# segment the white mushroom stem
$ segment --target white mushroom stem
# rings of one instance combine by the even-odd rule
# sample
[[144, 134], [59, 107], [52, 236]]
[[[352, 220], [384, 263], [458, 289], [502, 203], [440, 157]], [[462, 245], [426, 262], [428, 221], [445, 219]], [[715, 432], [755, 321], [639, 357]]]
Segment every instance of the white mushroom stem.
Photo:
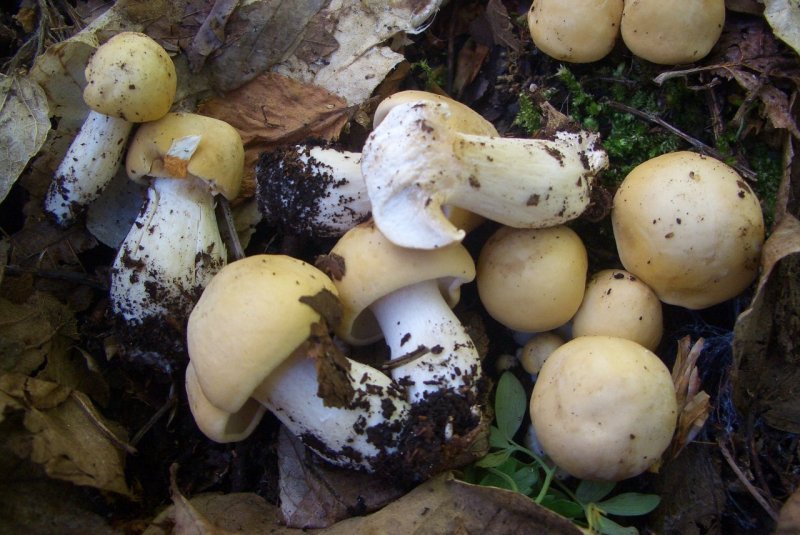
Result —
[[60, 226], [68, 226], [98, 197], [117, 172], [132, 128], [133, 123], [91, 110], [80, 130], [74, 139], [55, 173], [54, 178], [49, 187], [44, 203], [45, 209]]
[[258, 195], [261, 211], [267, 219], [293, 233], [323, 237], [337, 237], [369, 217], [371, 208], [361, 170], [361, 154], [327, 147], [299, 145], [266, 156], [260, 163], [258, 170]]
[[279, 366], [251, 395], [271, 412], [296, 436], [325, 459], [336, 465], [353, 468], [359, 467], [371, 471], [375, 469], [375, 461], [386, 454], [391, 455], [397, 452], [398, 437], [409, 414], [409, 405], [402, 393], [388, 376], [369, 366], [349, 360], [348, 380], [355, 393], [351, 406], [340, 408], [326, 406], [317, 394], [318, 378], [314, 360], [301, 354], [291, 357]]
[[149, 317], [169, 317], [181, 321], [188, 315], [196, 299], [211, 278], [226, 263], [226, 251], [215, 219], [213, 195], [202, 181], [191, 179], [154, 178], [148, 190], [148, 199], [119, 250], [113, 266], [110, 294], [113, 310], [128, 322], [139, 323]]
[[389, 240], [400, 246], [429, 249], [443, 246], [463, 238], [465, 233], [453, 225], [442, 212], [442, 205], [453, 205], [514, 228], [541, 228], [557, 225], [579, 217], [589, 204], [593, 177], [608, 164], [607, 154], [599, 147], [597, 135], [589, 132], [559, 132], [551, 139], [515, 139], [466, 134], [455, 131], [447, 125], [451, 115], [446, 104], [435, 105], [424, 102], [410, 102], [395, 106], [369, 136], [362, 154], [362, 170], [371, 202], [374, 222]]
[[429, 394], [451, 390], [462, 395], [477, 391], [476, 381], [480, 374], [480, 359], [473, 342], [460, 322], [442, 296], [436, 281], [430, 280], [402, 288], [380, 299], [371, 305], [370, 309], [377, 319], [391, 352], [391, 360], [407, 358], [408, 362], [392, 368], [391, 375], [396, 382], [406, 387], [409, 400], [413, 403], [421, 401]]

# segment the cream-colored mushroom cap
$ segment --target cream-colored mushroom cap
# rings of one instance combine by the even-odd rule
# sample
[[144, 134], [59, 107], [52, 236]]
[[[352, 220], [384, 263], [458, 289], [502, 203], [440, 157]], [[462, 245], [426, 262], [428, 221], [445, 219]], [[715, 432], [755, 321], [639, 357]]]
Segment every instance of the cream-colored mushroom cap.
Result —
[[336, 288], [325, 274], [313, 266], [294, 258], [281, 255], [255, 255], [229, 264], [217, 273], [205, 289], [190, 315], [187, 328], [187, 345], [190, 358], [199, 385], [207, 401], [218, 409], [233, 414], [243, 410], [255, 389], [299, 346], [309, 337], [311, 325], [320, 321], [321, 315], [304, 300], [326, 291], [336, 296]]
[[393, 94], [382, 101], [375, 110], [373, 121], [373, 128], [380, 124], [391, 109], [401, 104], [417, 102], [423, 102], [447, 105], [449, 116], [449, 126], [456, 131], [468, 134], [492, 136], [499, 136], [496, 128], [479, 114], [464, 104], [451, 98], [430, 92], [415, 90], [407, 90]]
[[381, 298], [397, 290], [424, 281], [437, 280], [443, 297], [451, 307], [459, 301], [461, 285], [474, 279], [475, 273], [474, 262], [465, 247], [458, 243], [432, 250], [407, 249], [394, 245], [370, 221], [355, 227], [343, 235], [331, 251], [331, 258], [337, 256], [344, 260], [342, 276], [333, 276], [343, 308], [343, 318], [335, 333], [351, 344], [369, 344], [382, 338], [382, 333], [375, 317], [368, 307]]
[[502, 227], [489, 238], [481, 250], [477, 265], [477, 285], [481, 301], [489, 314], [497, 321], [512, 329], [529, 332], [540, 332], [550, 330], [565, 324], [574, 315], [581, 303], [585, 289], [588, 261], [586, 250], [579, 236], [565, 225], [541, 229], [517, 229]]
[[[218, 119], [191, 113], [169, 113], [161, 119], [140, 125], [128, 149], [126, 160], [126, 167], [129, 178], [139, 182], [146, 182], [146, 177], [186, 178], [191, 177], [200, 179], [206, 182], [212, 193], [219, 193], [229, 199], [235, 198], [240, 190], [244, 166], [244, 150], [240, 135], [231, 125]], [[168, 162], [168, 155], [174, 143], [199, 135], [199, 141], [192, 154], [182, 166], [171, 167]]]
[[589, 480], [616, 481], [636, 476], [657, 462], [671, 441], [677, 421], [677, 402], [670, 371], [654, 353], [630, 340], [603, 336], [583, 336], [568, 342], [554, 351], [544, 363], [534, 387], [530, 404], [531, 419], [541, 446], [557, 465], [575, 477]]
[[618, 251], [623, 266], [653, 289], [663, 302], [693, 309], [702, 309], [735, 297], [748, 287], [757, 274], [765, 230], [760, 203], [747, 183], [731, 168], [719, 160], [689, 152], [675, 152], [656, 157], [634, 168], [623, 181], [614, 197], [611, 218]]
[[518, 352], [517, 357], [520, 363], [527, 373], [531, 374], [535, 374], [539, 372], [543, 364], [552, 353], [559, 347], [565, 343], [564, 339], [554, 332], [543, 332], [537, 334], [528, 340]]
[[123, 119], [130, 122], [144, 122], [159, 119], [167, 113], [172, 105], [177, 86], [177, 78], [174, 63], [162, 46], [145, 34], [134, 32], [123, 32], [114, 36], [98, 48], [87, 64], [85, 75], [87, 82], [83, 94], [84, 100], [89, 107], [102, 114]]
[[604, 335], [625, 338], [636, 342], [651, 350], [655, 350], [661, 338], [663, 332], [662, 303], [652, 289], [634, 275], [624, 270], [614, 269], [607, 269], [594, 274], [588, 282], [582, 303], [572, 320], [572, 334], [576, 337], [587, 335]]
[[720, 37], [725, 21], [725, 0], [625, 0], [621, 24], [621, 35], [626, 46], [637, 56], [654, 63], [671, 65], [695, 62], [706, 56]]
[[611, 52], [619, 35], [621, 18], [623, 9], [623, 0], [534, 0], [528, 15], [528, 23], [533, 42], [542, 52], [558, 60], [579, 63], [593, 62], [601, 59]]

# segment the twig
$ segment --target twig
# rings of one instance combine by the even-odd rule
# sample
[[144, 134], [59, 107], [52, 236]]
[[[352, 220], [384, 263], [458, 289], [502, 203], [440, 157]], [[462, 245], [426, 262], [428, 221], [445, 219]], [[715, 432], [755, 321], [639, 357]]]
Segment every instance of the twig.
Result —
[[158, 409], [144, 425], [134, 436], [129, 443], [135, 447], [138, 443], [155, 424], [160, 419], [173, 407], [174, 407], [177, 401], [177, 397], [173, 386], [170, 392], [170, 396], [166, 402]]
[[227, 199], [223, 195], [218, 195], [217, 204], [223, 223], [223, 228], [225, 240], [228, 246], [230, 256], [232, 260], [241, 260], [245, 255], [242, 246], [237, 234], [230, 205]]
[[730, 452], [725, 446], [721, 439], [718, 439], [718, 445], [724, 458], [730, 467], [748, 491], [769, 516], [775, 521], [778, 522], [778, 514], [769, 504], [757, 488], [755, 488], [735, 462]]
[[85, 273], [50, 270], [45, 270], [25, 268], [14, 265], [6, 265], [4, 268], [4, 274], [12, 276], [19, 276], [23, 274], [31, 274], [36, 277], [62, 281], [87, 286], [104, 292], [108, 291], [108, 284], [93, 277]]
[[[675, 135], [681, 138], [696, 148], [717, 159], [724, 161], [727, 157], [714, 148], [691, 136], [665, 121], [659, 117], [619, 102], [608, 100], [603, 101], [611, 107], [616, 109], [633, 115], [658, 125]], [[738, 164], [731, 165], [743, 176], [750, 180], [754, 180], [758, 177], [753, 170]]]
[[100, 419], [91, 403], [87, 402], [84, 394], [76, 391], [71, 391], [70, 396], [77, 404], [81, 410], [91, 421], [104, 436], [109, 439], [113, 445], [119, 449], [124, 451], [129, 454], [137, 454], [137, 449], [132, 445], [121, 440], [116, 436], [114, 432], [107, 427], [104, 422]]

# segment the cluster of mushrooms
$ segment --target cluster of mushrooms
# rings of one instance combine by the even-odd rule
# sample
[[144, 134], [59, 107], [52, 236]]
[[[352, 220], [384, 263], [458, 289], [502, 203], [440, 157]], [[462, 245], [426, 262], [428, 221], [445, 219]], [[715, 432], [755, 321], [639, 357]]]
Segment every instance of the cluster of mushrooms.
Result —
[[[639, 474], [658, 460], [674, 433], [678, 409], [670, 372], [654, 352], [662, 333], [661, 302], [699, 310], [740, 294], [755, 278], [765, 230], [759, 202], [747, 184], [723, 162], [689, 152], [666, 153], [635, 168], [615, 193], [611, 217], [622, 268], [604, 269], [588, 277], [587, 249], [568, 224], [587, 210], [596, 176], [609, 164], [597, 134], [577, 129], [559, 131], [546, 139], [503, 138], [487, 120], [457, 101], [421, 91], [403, 91], [384, 100], [375, 111], [373, 130], [359, 154], [327, 146], [299, 145], [264, 154], [257, 168], [259, 205], [266, 219], [292, 233], [339, 239], [315, 265], [286, 255], [258, 254], [229, 263], [214, 212], [215, 195], [237, 196], [244, 166], [241, 137], [229, 124], [192, 113], [168, 113], [175, 93], [175, 70], [167, 54], [147, 36], [126, 31], [99, 47], [87, 68], [86, 102], [93, 110], [58, 171], [45, 206], [59, 224], [69, 224], [102, 189], [125, 154], [127, 176], [149, 185], [147, 200], [113, 263], [111, 309], [132, 327], [185, 319], [189, 360], [184, 379], [190, 407], [200, 430], [215, 442], [244, 440], [269, 410], [314, 453], [334, 465], [418, 480], [469, 459], [464, 454], [488, 420], [487, 387], [476, 346], [454, 310], [463, 285], [475, 280], [482, 305], [495, 321], [530, 338], [518, 355], [526, 370], [539, 373], [531, 399], [531, 420], [543, 451], [571, 475], [592, 480], [619, 480]], [[461, 241], [487, 218], [499, 227], [483, 246], [476, 262]], [[389, 359], [379, 369], [354, 359], [350, 349], [385, 341]], [[126, 142], [133, 121], [141, 122], [130, 143]]]
[[576, 63], [586, 63], [600, 60], [611, 52], [620, 36], [626, 47], [635, 55], [653, 63], [670, 65], [690, 63], [700, 60], [708, 54], [721, 35], [725, 19], [725, 0], [682, 0], [667, 2], [656, 0], [609, 0], [601, 2], [590, 0], [534, 0], [528, 14], [528, 22], [533, 41], [542, 52], [558, 60]]

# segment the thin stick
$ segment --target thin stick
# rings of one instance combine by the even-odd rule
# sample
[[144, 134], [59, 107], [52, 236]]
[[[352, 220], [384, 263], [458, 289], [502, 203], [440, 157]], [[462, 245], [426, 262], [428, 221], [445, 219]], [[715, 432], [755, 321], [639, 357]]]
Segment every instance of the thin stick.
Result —
[[731, 454], [725, 446], [721, 439], [718, 440], [718, 445], [723, 456], [730, 467], [748, 491], [769, 516], [775, 521], [777, 522], [779, 517], [778, 513], [772, 508], [757, 488], [755, 488], [735, 462]]
[[[658, 125], [675, 135], [683, 139], [696, 148], [701, 150], [714, 158], [724, 161], [726, 157], [714, 148], [687, 134], [657, 116], [648, 113], [619, 102], [609, 100], [604, 102], [611, 107], [628, 113]], [[744, 177], [750, 180], [754, 180], [758, 177], [753, 170], [738, 164], [731, 165]]]
[[245, 255], [240, 241], [237, 234], [230, 205], [227, 199], [220, 194], [217, 199], [218, 206], [223, 222], [223, 228], [231, 259], [233, 261], [242, 259]]

